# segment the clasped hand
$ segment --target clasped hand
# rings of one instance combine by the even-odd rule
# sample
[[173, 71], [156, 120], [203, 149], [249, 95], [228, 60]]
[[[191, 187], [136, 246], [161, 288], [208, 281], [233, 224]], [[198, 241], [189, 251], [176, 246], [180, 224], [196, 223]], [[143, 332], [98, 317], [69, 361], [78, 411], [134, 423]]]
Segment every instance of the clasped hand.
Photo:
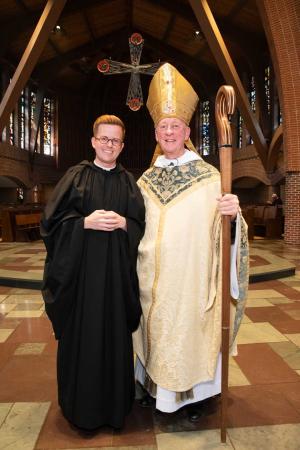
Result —
[[237, 196], [233, 194], [225, 194], [225, 195], [217, 197], [218, 207], [218, 209], [221, 215], [227, 215], [231, 216], [231, 220], [235, 219], [239, 210], [239, 200]]
[[90, 229], [104, 231], [112, 231], [120, 228], [126, 231], [127, 229], [126, 221], [125, 217], [124, 217], [113, 211], [108, 211], [101, 209], [103, 210], [96, 210], [84, 219], [84, 229]]

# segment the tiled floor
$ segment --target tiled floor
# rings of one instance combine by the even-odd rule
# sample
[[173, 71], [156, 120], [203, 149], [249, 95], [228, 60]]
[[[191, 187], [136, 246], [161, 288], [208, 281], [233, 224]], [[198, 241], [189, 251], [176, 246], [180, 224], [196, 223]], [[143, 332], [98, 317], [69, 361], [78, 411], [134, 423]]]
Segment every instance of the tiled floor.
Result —
[[[264, 265], [270, 267], [290, 261], [297, 267], [295, 276], [250, 285], [248, 305], [238, 338], [238, 356], [230, 359], [230, 392], [228, 412], [228, 436], [226, 445], [220, 443], [219, 422], [219, 405], [215, 402], [208, 402], [203, 410], [203, 416], [198, 424], [189, 423], [184, 412], [165, 415], [140, 408], [136, 403], [123, 431], [118, 432], [105, 428], [95, 435], [83, 435], [72, 429], [62, 416], [57, 405], [55, 371], [56, 345], [48, 319], [45, 315], [42, 299], [39, 291], [0, 286], [0, 449], [23, 450], [70, 449], [167, 450], [202, 450], [226, 448], [240, 450], [300, 450], [300, 249], [287, 246], [281, 241], [254, 241], [251, 252], [252, 270]], [[32, 246], [23, 243], [17, 250], [12, 244], [0, 244], [0, 276], [2, 270], [34, 277], [41, 276], [44, 254], [42, 244], [38, 243]]]

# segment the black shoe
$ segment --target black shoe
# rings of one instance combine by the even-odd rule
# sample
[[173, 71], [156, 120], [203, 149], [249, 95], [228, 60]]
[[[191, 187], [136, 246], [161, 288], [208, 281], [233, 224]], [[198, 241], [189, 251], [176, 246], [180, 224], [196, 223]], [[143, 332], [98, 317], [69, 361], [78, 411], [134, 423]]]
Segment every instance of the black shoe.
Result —
[[139, 401], [139, 405], [144, 408], [149, 408], [153, 406], [155, 402], [154, 398], [152, 398], [147, 392]]
[[199, 422], [200, 418], [201, 418], [202, 414], [200, 410], [200, 409], [193, 408], [189, 408], [187, 412], [188, 418], [188, 419], [191, 423], [195, 423]]

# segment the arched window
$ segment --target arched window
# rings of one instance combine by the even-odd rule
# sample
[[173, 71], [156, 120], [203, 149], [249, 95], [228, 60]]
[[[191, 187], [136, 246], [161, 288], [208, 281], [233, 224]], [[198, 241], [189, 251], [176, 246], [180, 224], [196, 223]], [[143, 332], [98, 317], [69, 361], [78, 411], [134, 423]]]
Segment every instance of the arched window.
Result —
[[200, 122], [201, 138], [200, 153], [205, 156], [210, 154], [210, 103], [208, 100], [201, 103], [200, 114]]

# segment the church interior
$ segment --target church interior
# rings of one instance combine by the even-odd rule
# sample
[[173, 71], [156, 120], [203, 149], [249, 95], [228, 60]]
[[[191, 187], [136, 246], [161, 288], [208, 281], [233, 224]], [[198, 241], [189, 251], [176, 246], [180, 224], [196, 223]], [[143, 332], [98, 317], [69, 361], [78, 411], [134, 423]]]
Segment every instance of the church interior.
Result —
[[[43, 0], [1, 0], [0, 5], [0, 295], [0, 449], [27, 450], [81, 449], [158, 450], [193, 450], [226, 448], [239, 450], [300, 449], [300, 105], [300, 0]], [[152, 120], [146, 107], [148, 88], [154, 71], [164, 62], [173, 64], [192, 85], [200, 100], [190, 125], [192, 142], [203, 159], [220, 170], [218, 142], [215, 114], [215, 99], [220, 85], [232, 85], [235, 91], [237, 107], [231, 118], [232, 144], [232, 192], [238, 195], [241, 209], [247, 223], [250, 248], [250, 282], [246, 311], [238, 336], [238, 355], [230, 357], [226, 444], [220, 442], [220, 400], [206, 401], [201, 419], [196, 425], [189, 422], [184, 411], [166, 415], [152, 409], [143, 409], [136, 403], [122, 430], [105, 427], [95, 434], [85, 434], [73, 429], [63, 417], [57, 403], [56, 380], [56, 342], [44, 306], [41, 290], [46, 252], [38, 230], [41, 216], [55, 186], [67, 169], [83, 160], [93, 161], [94, 150], [91, 145], [94, 120], [102, 114], [114, 114], [122, 118], [126, 128], [125, 145], [120, 157], [120, 163], [138, 179], [150, 164], [156, 144]], [[274, 202], [274, 193], [280, 199]]]

